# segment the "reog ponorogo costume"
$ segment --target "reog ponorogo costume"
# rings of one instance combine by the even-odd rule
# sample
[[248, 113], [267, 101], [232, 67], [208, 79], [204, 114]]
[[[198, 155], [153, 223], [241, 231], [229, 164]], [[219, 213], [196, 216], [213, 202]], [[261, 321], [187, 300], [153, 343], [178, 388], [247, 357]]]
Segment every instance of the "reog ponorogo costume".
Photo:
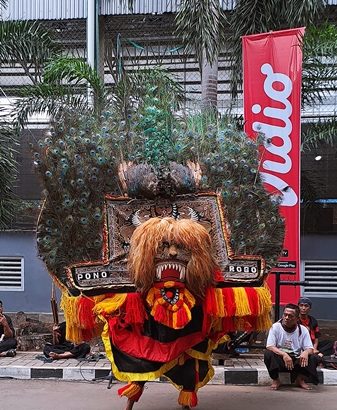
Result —
[[38, 227], [39, 250], [55, 280], [63, 291], [62, 306], [67, 324], [67, 338], [76, 342], [101, 334], [114, 376], [127, 384], [119, 390], [119, 394], [128, 398], [128, 409], [140, 398], [145, 382], [164, 376], [179, 390], [178, 402], [186, 408], [197, 406], [197, 391], [213, 377], [213, 370], [210, 361], [212, 350], [226, 338], [226, 333], [238, 330], [267, 330], [270, 325], [271, 300], [269, 291], [264, 284], [267, 273], [279, 254], [283, 238], [283, 223], [278, 214], [278, 201], [265, 192], [257, 172], [258, 161], [256, 144], [234, 128], [209, 127], [207, 137], [184, 130], [180, 135], [159, 128], [161, 111], [154, 105], [144, 109], [137, 133], [143, 137], [132, 148], [142, 151], [131, 158], [130, 143], [120, 146], [124, 142], [111, 132], [108, 139], [105, 134], [113, 127], [109, 114], [98, 130], [83, 120], [72, 127], [56, 124], [49, 137], [41, 144], [39, 170], [45, 182], [45, 201]]

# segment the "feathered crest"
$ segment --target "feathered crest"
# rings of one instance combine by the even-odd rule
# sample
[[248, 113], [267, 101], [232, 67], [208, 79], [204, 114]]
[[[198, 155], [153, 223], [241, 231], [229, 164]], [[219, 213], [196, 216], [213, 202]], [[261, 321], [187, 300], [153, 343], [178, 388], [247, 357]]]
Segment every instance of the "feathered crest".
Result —
[[150, 81], [146, 91], [139, 104], [126, 111], [127, 115], [124, 119], [111, 108], [104, 111], [98, 119], [92, 116], [78, 116], [73, 112], [64, 115], [62, 122], [56, 122], [47, 136], [38, 142], [34, 155], [34, 162], [43, 182], [45, 202], [37, 228], [38, 248], [50, 271], [64, 284], [69, 287], [64, 267], [78, 263], [102, 259], [104, 198], [106, 194], [125, 195], [125, 191], [130, 198], [148, 198], [165, 197], [174, 198], [177, 194], [212, 191], [220, 193], [225, 207], [225, 212], [231, 234], [231, 247], [235, 253], [261, 255], [265, 258], [268, 268], [275, 263], [282, 248], [284, 231], [283, 221], [278, 212], [280, 193], [268, 194], [265, 190], [258, 171], [258, 152], [257, 143], [251, 140], [234, 124], [211, 113], [199, 113], [188, 116], [183, 120], [175, 115], [177, 102]]

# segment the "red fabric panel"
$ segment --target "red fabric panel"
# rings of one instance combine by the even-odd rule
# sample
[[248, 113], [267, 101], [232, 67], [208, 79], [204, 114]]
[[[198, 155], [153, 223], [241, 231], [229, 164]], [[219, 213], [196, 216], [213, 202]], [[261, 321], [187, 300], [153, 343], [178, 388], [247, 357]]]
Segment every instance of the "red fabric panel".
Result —
[[[303, 28], [278, 31], [246, 36], [243, 37], [244, 88], [243, 86], [244, 104], [245, 132], [254, 140], [259, 132], [265, 135], [265, 141], [260, 147], [261, 159], [259, 172], [263, 179], [267, 190], [271, 193], [279, 193], [282, 197], [280, 212], [284, 219], [286, 228], [283, 254], [280, 258], [275, 271], [295, 272], [297, 276], [292, 276], [292, 280], [299, 280], [300, 262], [299, 248], [300, 172], [300, 121], [301, 99], [302, 53], [300, 45], [300, 37], [305, 33]], [[281, 303], [297, 302], [299, 295], [299, 287], [289, 287], [282, 288], [281, 297]], [[271, 286], [272, 295], [275, 287]]]

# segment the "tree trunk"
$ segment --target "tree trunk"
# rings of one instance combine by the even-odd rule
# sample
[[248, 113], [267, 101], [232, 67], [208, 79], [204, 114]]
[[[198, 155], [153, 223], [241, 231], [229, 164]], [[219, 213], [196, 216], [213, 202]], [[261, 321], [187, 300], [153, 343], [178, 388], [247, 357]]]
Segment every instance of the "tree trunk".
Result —
[[213, 109], [217, 109], [217, 101], [218, 69], [218, 58], [217, 55], [211, 65], [204, 56], [203, 60], [201, 78], [202, 104], [202, 108], [205, 109], [209, 108]]

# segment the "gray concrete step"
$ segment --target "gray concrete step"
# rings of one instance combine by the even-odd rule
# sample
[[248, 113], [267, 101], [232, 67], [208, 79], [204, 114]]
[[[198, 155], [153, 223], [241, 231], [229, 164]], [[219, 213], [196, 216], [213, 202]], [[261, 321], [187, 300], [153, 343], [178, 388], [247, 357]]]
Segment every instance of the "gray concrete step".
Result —
[[[37, 358], [43, 352], [24, 352], [18, 351], [14, 358], [6, 357], [0, 357], [0, 378], [27, 379], [46, 379], [53, 378], [65, 380], [84, 380], [91, 381], [96, 378], [103, 378], [108, 376], [111, 368], [110, 363], [106, 358], [97, 358], [97, 354], [92, 360], [88, 359], [80, 361], [73, 359], [57, 360], [50, 363], [47, 363]], [[215, 375], [209, 384], [244, 385], [268, 385], [271, 381], [264, 364], [263, 359], [261, 354], [243, 354], [236, 358], [230, 358], [224, 355], [214, 355], [212, 361], [215, 371]], [[320, 383], [326, 385], [337, 385], [337, 370], [318, 369]], [[289, 379], [288, 374], [281, 374], [283, 384], [289, 384]]]

